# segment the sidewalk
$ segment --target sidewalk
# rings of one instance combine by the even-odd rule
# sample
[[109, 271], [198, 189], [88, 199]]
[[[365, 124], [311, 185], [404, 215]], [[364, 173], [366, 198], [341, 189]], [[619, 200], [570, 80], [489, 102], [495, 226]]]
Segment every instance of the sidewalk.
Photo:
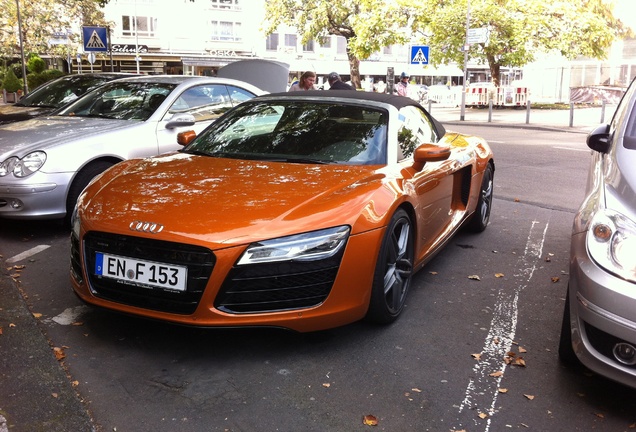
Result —
[[[430, 114], [445, 125], [472, 125], [502, 127], [512, 127], [530, 129], [555, 130], [587, 134], [601, 123], [609, 123], [617, 106], [597, 107], [575, 108], [572, 112], [568, 109], [532, 109], [528, 115], [526, 108], [493, 108], [491, 113], [488, 108], [466, 108], [464, 114], [464, 121], [460, 120], [462, 110], [458, 107], [444, 107], [431, 104]], [[429, 106], [424, 106], [428, 110]]]

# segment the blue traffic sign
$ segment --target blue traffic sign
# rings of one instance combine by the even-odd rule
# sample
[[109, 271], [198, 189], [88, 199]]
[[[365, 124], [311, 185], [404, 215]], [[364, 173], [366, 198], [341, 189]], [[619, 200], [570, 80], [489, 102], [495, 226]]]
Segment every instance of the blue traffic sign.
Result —
[[429, 46], [411, 46], [410, 55], [410, 64], [429, 64]]
[[83, 35], [83, 39], [84, 51], [88, 52], [101, 51], [108, 51], [107, 27], [95, 27], [83, 26], [82, 29]]

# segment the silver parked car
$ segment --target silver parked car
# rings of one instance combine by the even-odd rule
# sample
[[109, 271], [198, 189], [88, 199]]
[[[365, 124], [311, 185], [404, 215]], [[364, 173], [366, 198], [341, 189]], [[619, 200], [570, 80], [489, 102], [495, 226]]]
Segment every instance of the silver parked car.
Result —
[[36, 117], [51, 114], [56, 110], [73, 101], [82, 95], [107, 82], [136, 75], [128, 73], [106, 72], [66, 75], [42, 84], [21, 98], [17, 103], [0, 105], [0, 125], [17, 121], [27, 120]]
[[222, 78], [168, 75], [126, 78], [110, 82], [83, 96], [53, 115], [0, 126], [0, 218], [33, 219], [69, 218], [80, 193], [95, 176], [116, 163], [129, 158], [152, 156], [179, 148], [176, 135], [186, 129], [200, 132], [228, 109], [257, 95], [266, 93], [252, 85], [241, 81]]
[[610, 124], [597, 127], [587, 138], [587, 144], [593, 151], [593, 158], [587, 186], [586, 196], [574, 219], [571, 243], [570, 276], [559, 348], [560, 358], [567, 363], [580, 363], [598, 374], [632, 387], [636, 387], [636, 172], [636, 85], [633, 81], [622, 99]]

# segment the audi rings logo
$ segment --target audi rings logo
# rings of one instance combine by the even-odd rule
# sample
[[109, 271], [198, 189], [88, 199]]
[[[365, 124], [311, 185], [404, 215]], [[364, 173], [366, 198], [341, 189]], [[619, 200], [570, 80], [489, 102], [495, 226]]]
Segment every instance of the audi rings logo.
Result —
[[160, 233], [164, 229], [163, 225], [155, 223], [142, 221], [134, 221], [130, 223], [129, 227], [132, 231], [156, 234]]

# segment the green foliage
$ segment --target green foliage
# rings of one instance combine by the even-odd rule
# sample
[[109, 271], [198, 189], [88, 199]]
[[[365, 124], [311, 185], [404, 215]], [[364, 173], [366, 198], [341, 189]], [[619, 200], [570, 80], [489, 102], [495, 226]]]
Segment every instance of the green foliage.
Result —
[[16, 92], [22, 88], [22, 83], [17, 77], [12, 68], [8, 68], [2, 83], [2, 88], [8, 92]]
[[33, 73], [39, 74], [46, 70], [47, 66], [45, 61], [37, 55], [31, 55], [28, 60], [27, 63], [27, 67], [30, 72]]
[[64, 75], [64, 73], [57, 69], [49, 69], [39, 73], [34, 73], [28, 74], [27, 79], [28, 86], [30, 91], [45, 83], [46, 82]]
[[265, 32], [270, 35], [282, 24], [294, 26], [304, 42], [314, 39], [320, 43], [328, 35], [343, 36], [347, 41], [347, 51], [352, 81], [356, 87], [360, 88], [359, 62], [386, 46], [408, 42], [410, 36], [407, 31], [408, 16], [405, 9], [399, 5], [401, 0], [342, 0], [338, 1], [318, 0], [307, 2], [303, 0], [269, 0], [266, 4], [266, 19], [264, 23]]
[[[469, 59], [489, 66], [494, 81], [497, 86], [500, 66], [521, 67], [535, 60], [535, 54], [556, 52], [571, 60], [581, 56], [603, 59], [614, 40], [631, 34], [630, 30], [620, 20], [613, 16], [611, 7], [601, 0], [569, 0], [563, 1], [541, 0], [470, 0], [470, 28], [488, 27], [491, 31], [488, 43], [472, 44], [468, 53]], [[418, 42], [431, 46], [430, 61], [432, 65], [454, 63], [464, 65], [464, 55], [462, 48], [465, 42], [467, 14], [467, 0], [446, 1], [442, 0], [414, 0], [409, 7], [413, 32], [418, 35]]]

